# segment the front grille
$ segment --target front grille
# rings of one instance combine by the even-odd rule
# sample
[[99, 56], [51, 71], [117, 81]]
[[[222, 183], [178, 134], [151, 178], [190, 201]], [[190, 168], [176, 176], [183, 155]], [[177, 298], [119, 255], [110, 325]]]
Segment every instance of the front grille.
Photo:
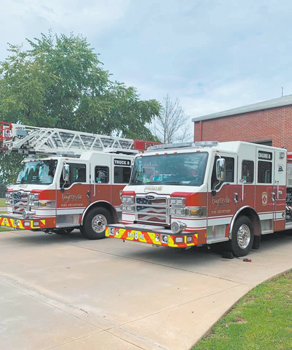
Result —
[[22, 214], [24, 211], [29, 209], [29, 192], [20, 191], [16, 191], [12, 193], [12, 205], [13, 213], [18, 214]]
[[168, 208], [169, 197], [161, 196], [154, 194], [148, 194], [146, 195], [136, 195], [136, 219], [137, 223], [152, 223], [168, 225], [170, 224], [170, 218]]

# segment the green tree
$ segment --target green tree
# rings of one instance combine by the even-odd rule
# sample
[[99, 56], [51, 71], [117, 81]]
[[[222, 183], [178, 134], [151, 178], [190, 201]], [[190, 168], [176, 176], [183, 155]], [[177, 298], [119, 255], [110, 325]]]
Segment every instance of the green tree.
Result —
[[[10, 54], [5, 61], [0, 62], [0, 112], [1, 120], [13, 123], [19, 122], [26, 125], [61, 128], [131, 138], [154, 140], [158, 140], [146, 126], [159, 114], [161, 106], [156, 100], [141, 101], [135, 87], [126, 87], [125, 84], [110, 80], [111, 76], [109, 72], [103, 69], [98, 57], [87, 41], [80, 35], [76, 36], [54, 35], [49, 31], [48, 35], [42, 34], [40, 38], [26, 39], [31, 47], [27, 50], [23, 50], [21, 46], [9, 44], [8, 50]], [[1, 156], [0, 182], [2, 177], [2, 182], [14, 182], [18, 166], [13, 157], [11, 162], [8, 157]], [[7, 166], [14, 167], [9, 173]]]
[[20, 154], [16, 154], [14, 153], [12, 154], [0, 154], [0, 165], [1, 163], [0, 172], [0, 184], [12, 184], [16, 181], [21, 162], [23, 160], [24, 156]]
[[1, 94], [0, 113], [4, 121], [15, 122], [19, 121], [23, 124], [38, 126], [79, 130], [110, 135], [114, 133], [126, 137], [156, 139], [144, 124], [150, 123], [155, 116], [159, 114], [160, 105], [156, 100], [142, 101], [134, 87], [127, 87], [122, 83], [110, 81], [110, 73], [103, 69], [97, 55], [82, 36], [53, 35], [50, 31], [49, 35], [41, 34], [41, 38], [27, 39], [31, 49], [25, 51], [19, 46], [9, 44], [10, 56], [0, 64], [0, 90]]

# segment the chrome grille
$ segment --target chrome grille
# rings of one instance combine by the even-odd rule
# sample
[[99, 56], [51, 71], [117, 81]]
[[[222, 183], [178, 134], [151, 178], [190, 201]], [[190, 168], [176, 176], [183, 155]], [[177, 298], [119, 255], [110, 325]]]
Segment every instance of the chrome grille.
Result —
[[160, 196], [155, 194], [147, 194], [143, 195], [136, 195], [136, 221], [139, 223], [149, 223], [164, 224], [170, 225], [170, 219], [168, 207], [169, 198], [164, 196]]
[[21, 191], [16, 191], [12, 192], [12, 205], [13, 213], [18, 214], [22, 214], [24, 211], [29, 209], [29, 192]]

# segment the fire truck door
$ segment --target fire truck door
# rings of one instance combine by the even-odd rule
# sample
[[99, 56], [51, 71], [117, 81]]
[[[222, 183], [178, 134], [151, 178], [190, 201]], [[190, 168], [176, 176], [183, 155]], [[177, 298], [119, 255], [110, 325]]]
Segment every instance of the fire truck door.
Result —
[[64, 182], [63, 178], [63, 174], [61, 174], [60, 181], [60, 190], [57, 191], [57, 227], [75, 226], [79, 226], [80, 216], [88, 205], [89, 205], [91, 196], [90, 190], [89, 177], [89, 171], [88, 164], [66, 163], [69, 164], [69, 182]]
[[281, 150], [275, 150], [274, 173], [274, 188], [273, 192], [274, 202], [274, 231], [285, 230], [285, 225], [286, 195], [286, 164], [285, 153]]
[[226, 156], [221, 156], [225, 158], [226, 172], [225, 183], [220, 183], [216, 178], [216, 161], [218, 157], [215, 158], [211, 180], [211, 193], [209, 194], [208, 217], [207, 240], [208, 243], [213, 243], [217, 241], [221, 241], [228, 238], [229, 230], [229, 225], [233, 216], [236, 212], [238, 204], [238, 186], [235, 180], [235, 171], [237, 164], [237, 158]]
[[257, 155], [256, 166], [257, 170], [256, 187], [256, 210], [260, 217], [262, 234], [272, 233], [274, 229], [275, 215], [276, 203], [275, 180], [276, 182], [275, 176], [274, 165], [275, 151], [268, 151], [265, 149], [261, 149], [259, 146], [257, 149]]

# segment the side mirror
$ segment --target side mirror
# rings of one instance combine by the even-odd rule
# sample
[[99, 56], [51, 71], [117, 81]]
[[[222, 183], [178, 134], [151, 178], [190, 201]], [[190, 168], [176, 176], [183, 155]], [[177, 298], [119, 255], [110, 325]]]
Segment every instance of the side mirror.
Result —
[[223, 158], [218, 158], [216, 162], [216, 176], [217, 180], [221, 181], [222, 183], [225, 179], [226, 167], [225, 159]]
[[63, 178], [64, 182], [69, 182], [70, 169], [70, 165], [65, 163], [63, 165]]

